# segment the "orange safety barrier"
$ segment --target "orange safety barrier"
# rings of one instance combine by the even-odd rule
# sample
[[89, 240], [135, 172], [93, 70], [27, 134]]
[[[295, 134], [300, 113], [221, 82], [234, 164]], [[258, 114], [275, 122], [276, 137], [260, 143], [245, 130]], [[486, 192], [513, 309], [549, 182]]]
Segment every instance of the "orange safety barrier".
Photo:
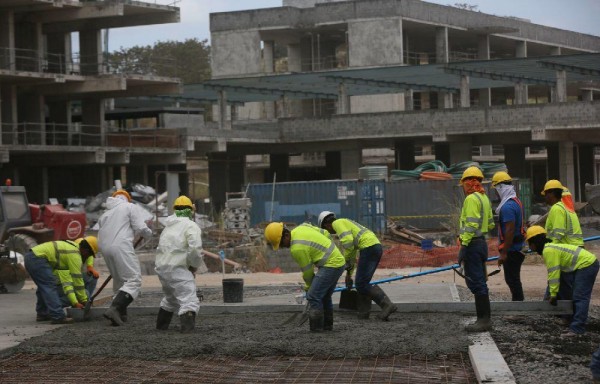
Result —
[[[399, 244], [385, 250], [379, 263], [378, 268], [382, 268], [395, 269], [413, 267], [438, 267], [455, 264], [457, 261], [459, 246], [452, 246], [441, 248], [436, 248], [426, 251], [417, 246], [404, 244]], [[488, 257], [498, 256], [498, 241], [496, 238], [488, 239]]]

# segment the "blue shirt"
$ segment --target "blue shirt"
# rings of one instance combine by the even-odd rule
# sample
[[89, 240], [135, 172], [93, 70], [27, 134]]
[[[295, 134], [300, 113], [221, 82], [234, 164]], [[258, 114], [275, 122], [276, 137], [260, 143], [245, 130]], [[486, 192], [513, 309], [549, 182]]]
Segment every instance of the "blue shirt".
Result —
[[[506, 233], [505, 232], [505, 224], [509, 222], [514, 222], [514, 230], [513, 243], [511, 247], [508, 251], [519, 251], [523, 248], [524, 244], [524, 239], [520, 232], [522, 224], [522, 214], [521, 209], [518, 203], [514, 200], [510, 199], [501, 207], [499, 218], [500, 224], [499, 228], [502, 234]], [[500, 243], [501, 245], [504, 242], [501, 238]]]

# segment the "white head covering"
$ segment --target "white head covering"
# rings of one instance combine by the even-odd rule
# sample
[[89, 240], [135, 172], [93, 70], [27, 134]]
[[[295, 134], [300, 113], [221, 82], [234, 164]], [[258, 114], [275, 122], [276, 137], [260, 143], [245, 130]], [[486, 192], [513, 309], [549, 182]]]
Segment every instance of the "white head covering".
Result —
[[506, 202], [512, 198], [518, 197], [517, 196], [513, 185], [503, 184], [497, 184], [495, 188], [496, 188], [501, 199], [501, 201], [495, 211], [498, 215], [499, 214], [502, 207]]
[[126, 196], [125, 196], [122, 194], [118, 194], [113, 198], [119, 199], [125, 202], [129, 202], [129, 201]]

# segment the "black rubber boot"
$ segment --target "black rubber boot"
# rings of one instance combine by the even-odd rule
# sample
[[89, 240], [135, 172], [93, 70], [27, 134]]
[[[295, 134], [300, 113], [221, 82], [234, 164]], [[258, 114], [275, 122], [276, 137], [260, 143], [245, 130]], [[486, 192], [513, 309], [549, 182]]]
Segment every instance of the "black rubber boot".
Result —
[[490, 306], [489, 295], [475, 295], [475, 301], [477, 317], [477, 321], [474, 323], [466, 326], [465, 329], [468, 332], [483, 332], [491, 330], [491, 310]]
[[106, 319], [110, 320], [113, 326], [120, 326], [124, 325], [124, 323], [120, 316], [120, 312], [126, 308], [133, 300], [131, 295], [123, 291], [119, 291], [115, 298], [113, 300], [110, 307], [103, 315]]
[[192, 311], [190, 311], [185, 313], [180, 316], [181, 329], [180, 332], [183, 333], [192, 333], [195, 327], [195, 321], [196, 313]]
[[372, 302], [371, 296], [358, 293], [357, 296], [357, 309], [358, 313], [357, 315], [358, 319], [362, 319], [365, 320], [369, 319]]
[[156, 329], [159, 330], [167, 330], [170, 324], [173, 314], [173, 312], [171, 312], [167, 311], [162, 308], [160, 308], [157, 316], [156, 325]]
[[119, 312], [121, 320], [125, 323], [128, 321], [127, 308], [125, 307], [123, 308], [119, 308]]
[[323, 329], [326, 331], [332, 331], [333, 329], [334, 318], [333, 313], [333, 309], [329, 309], [324, 311], [324, 324]]
[[383, 321], [387, 321], [391, 314], [397, 311], [397, 306], [391, 302], [389, 298], [379, 286], [373, 285], [369, 287], [369, 292], [373, 300], [381, 308], [381, 312], [376, 316]]
[[309, 323], [310, 331], [313, 332], [322, 332], [324, 329], [324, 312], [325, 311], [321, 310], [310, 309], [309, 312]]

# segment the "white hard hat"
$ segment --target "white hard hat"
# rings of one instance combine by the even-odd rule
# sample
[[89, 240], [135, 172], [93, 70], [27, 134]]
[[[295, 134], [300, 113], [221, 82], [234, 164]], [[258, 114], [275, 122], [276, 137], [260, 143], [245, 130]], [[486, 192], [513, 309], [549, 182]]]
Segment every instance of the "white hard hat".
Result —
[[319, 214], [318, 221], [318, 225], [321, 229], [322, 227], [322, 223], [325, 218], [331, 215], [333, 215], [335, 218], [335, 214], [333, 212], [329, 211], [323, 211]]

